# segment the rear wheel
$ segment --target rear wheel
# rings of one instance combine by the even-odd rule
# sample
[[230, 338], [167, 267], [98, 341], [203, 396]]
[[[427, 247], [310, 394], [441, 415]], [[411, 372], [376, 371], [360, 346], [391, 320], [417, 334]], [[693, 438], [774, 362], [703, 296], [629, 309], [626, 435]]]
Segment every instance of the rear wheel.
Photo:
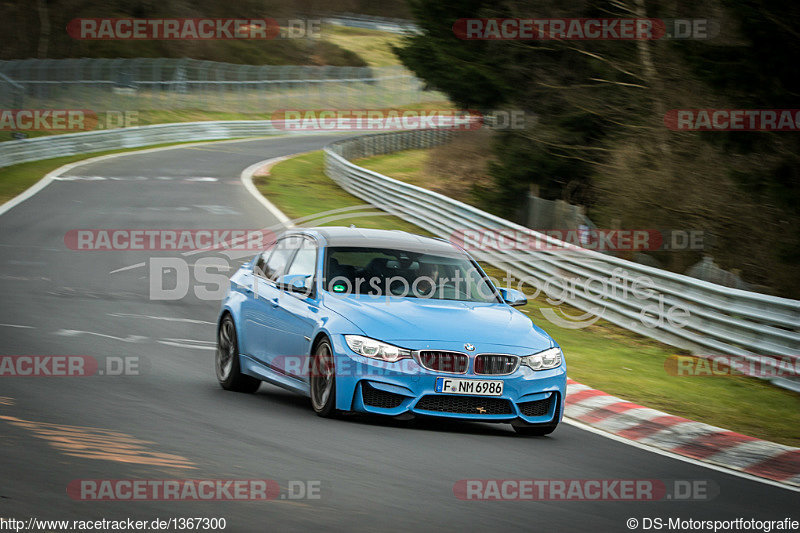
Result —
[[226, 314], [221, 323], [218, 331], [215, 364], [216, 374], [219, 382], [223, 389], [239, 392], [252, 393], [260, 387], [260, 380], [241, 373], [237, 338], [235, 326], [231, 316]]
[[530, 426], [526, 427], [522, 426], [512, 426], [517, 434], [523, 436], [543, 436], [547, 435], [551, 433], [556, 429], [557, 425], [551, 425], [547, 426]]
[[331, 417], [336, 413], [335, 406], [335, 394], [336, 390], [335, 375], [335, 368], [332, 349], [328, 340], [323, 338], [315, 347], [311, 362], [310, 387], [310, 396], [313, 409], [320, 417]]

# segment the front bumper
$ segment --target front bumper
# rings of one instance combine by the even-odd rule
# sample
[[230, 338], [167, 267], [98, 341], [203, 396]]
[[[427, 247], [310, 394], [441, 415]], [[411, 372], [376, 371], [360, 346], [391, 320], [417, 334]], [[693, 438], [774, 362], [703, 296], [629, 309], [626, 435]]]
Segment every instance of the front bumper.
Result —
[[[358, 355], [351, 351], [342, 336], [332, 339], [336, 359], [336, 385], [337, 409], [393, 416], [402, 416], [410, 414], [489, 422], [502, 422], [520, 425], [549, 425], [559, 423], [563, 414], [566, 389], [566, 364], [562, 361], [561, 367], [537, 372], [522, 366], [509, 375], [474, 374], [471, 366], [465, 375], [433, 371], [423, 367], [414, 359], [405, 359], [396, 363], [386, 363]], [[435, 392], [436, 377], [497, 380], [503, 381], [503, 394], [499, 396], [473, 396]], [[508, 347], [488, 346], [477, 346], [474, 354], [487, 353], [509, 353], [513, 355], [526, 355]], [[420, 349], [430, 349], [460, 351], [454, 343], [436, 343], [436, 347], [424, 347]]]

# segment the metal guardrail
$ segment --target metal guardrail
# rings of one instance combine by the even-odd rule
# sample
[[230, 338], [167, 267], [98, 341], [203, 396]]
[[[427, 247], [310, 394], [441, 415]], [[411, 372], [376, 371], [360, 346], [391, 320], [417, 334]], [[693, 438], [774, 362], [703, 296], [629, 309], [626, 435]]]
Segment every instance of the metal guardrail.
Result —
[[390, 18], [348, 13], [339, 13], [322, 18], [325, 23], [355, 28], [361, 28], [401, 34], [407, 34], [418, 33], [422, 30], [413, 21], [405, 19]]
[[[325, 172], [348, 192], [388, 212], [413, 223], [438, 236], [449, 239], [468, 230], [483, 234], [502, 231], [516, 246], [487, 245], [473, 255], [521, 279], [530, 280], [550, 298], [565, 301], [593, 316], [599, 316], [622, 327], [702, 356], [732, 355], [761, 364], [766, 356], [773, 361], [790, 361], [796, 370], [800, 363], [800, 301], [729, 288], [570, 245], [434, 192], [399, 181], [355, 165], [349, 160], [413, 148], [425, 148], [446, 142], [452, 134], [444, 131], [406, 131], [364, 136], [333, 143], [325, 148]], [[777, 385], [800, 392], [800, 381], [795, 378], [765, 377]], [[524, 244], [532, 237], [544, 244], [543, 249], [532, 249]], [[551, 310], [548, 319], [568, 322]], [[677, 317], [675, 310], [681, 310], [686, 316]]]
[[19, 140], [0, 142], [0, 167], [32, 161], [101, 151], [140, 147], [150, 145], [189, 141], [216, 140], [270, 135], [288, 133], [275, 128], [270, 121], [210, 121], [201, 122], [165, 124], [68, 134], [63, 134]]
[[[236, 138], [294, 134], [305, 135], [315, 133], [315, 130], [295, 129], [284, 127], [279, 120], [240, 121], [209, 121], [161, 124], [55, 135], [18, 140], [0, 142], [0, 168], [11, 165], [33, 161], [102, 151], [141, 147], [151, 145], [181, 142], [231, 139]], [[349, 129], [345, 127], [339, 127], [334, 130], [327, 130], [328, 133], [341, 133], [363, 131], [359, 129]]]

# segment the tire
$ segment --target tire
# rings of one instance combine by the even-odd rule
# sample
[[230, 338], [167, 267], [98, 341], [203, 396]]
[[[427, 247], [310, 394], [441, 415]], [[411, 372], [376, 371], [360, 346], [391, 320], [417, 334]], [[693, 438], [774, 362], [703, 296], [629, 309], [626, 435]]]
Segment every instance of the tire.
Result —
[[318, 416], [328, 418], [336, 415], [335, 403], [336, 387], [335, 370], [333, 354], [330, 343], [327, 339], [323, 339], [315, 345], [311, 360], [311, 370], [309, 382], [309, 389], [312, 407]]
[[512, 426], [517, 434], [521, 436], [545, 436], [551, 433], [556, 429], [557, 425], [551, 425], [547, 426]]
[[215, 358], [215, 369], [218, 380], [223, 389], [238, 392], [253, 393], [259, 388], [261, 381], [241, 373], [239, 352], [235, 325], [230, 314], [226, 314], [223, 318], [218, 329], [217, 338], [217, 348]]

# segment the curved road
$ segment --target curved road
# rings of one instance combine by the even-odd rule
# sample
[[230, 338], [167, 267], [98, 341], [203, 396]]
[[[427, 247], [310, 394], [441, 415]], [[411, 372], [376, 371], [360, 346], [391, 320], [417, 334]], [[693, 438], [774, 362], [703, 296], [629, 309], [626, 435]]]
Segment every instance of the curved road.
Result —
[[[253, 140], [132, 154], [78, 166], [31, 198], [0, 216], [1, 355], [90, 355], [98, 359], [140, 357], [140, 375], [76, 377], [0, 377], [0, 517], [72, 519], [131, 518], [147, 520], [183, 516], [226, 517], [229, 531], [298, 530], [317, 527], [333, 530], [412, 530], [626, 531], [627, 517], [679, 517], [684, 519], [797, 518], [799, 494], [655, 454], [564, 424], [549, 438], [516, 438], [509, 426], [423, 421], [408, 427], [399, 422], [356, 417], [332, 421], [315, 417], [305, 399], [265, 384], [255, 396], [221, 391], [212, 372], [214, 322], [219, 304], [190, 295], [175, 301], [150, 300], [147, 262], [154, 256], [196, 258], [168, 252], [72, 251], [64, 243], [65, 232], [79, 228], [261, 228], [278, 223], [246, 190], [239, 181], [241, 169], [266, 158], [320, 148], [334, 136], [308, 136]], [[453, 483], [468, 478], [705, 480], [720, 492], [708, 501], [612, 502], [466, 502], [454, 497]], [[320, 499], [255, 502], [94, 502], [73, 500], [65, 490], [73, 479], [274, 479], [285, 489], [292, 480], [320, 481]]]

